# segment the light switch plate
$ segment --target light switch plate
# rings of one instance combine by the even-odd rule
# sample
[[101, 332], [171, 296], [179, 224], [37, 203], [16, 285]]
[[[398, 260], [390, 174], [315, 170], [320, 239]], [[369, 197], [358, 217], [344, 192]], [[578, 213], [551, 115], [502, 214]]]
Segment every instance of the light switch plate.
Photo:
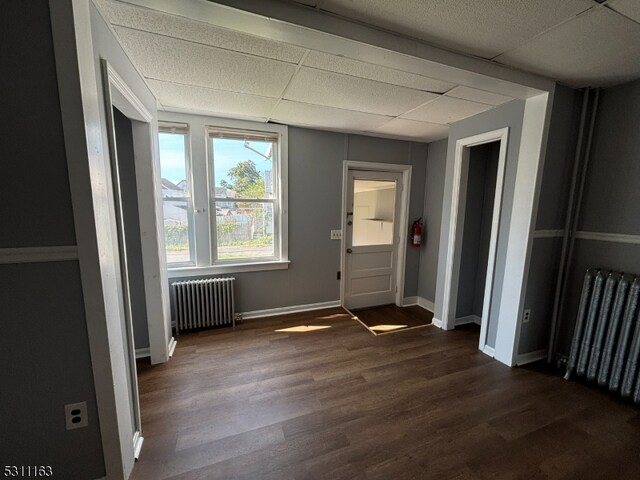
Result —
[[342, 238], [342, 231], [340, 230], [331, 230], [331, 237], [329, 237], [333, 240], [341, 240]]

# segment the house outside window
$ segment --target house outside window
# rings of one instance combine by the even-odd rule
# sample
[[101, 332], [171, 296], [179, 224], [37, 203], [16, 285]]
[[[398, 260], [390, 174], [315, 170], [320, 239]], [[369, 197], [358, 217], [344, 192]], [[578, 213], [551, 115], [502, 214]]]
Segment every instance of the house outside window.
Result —
[[[160, 153], [165, 226], [166, 253], [170, 276], [174, 277], [206, 274], [287, 268], [288, 261], [287, 222], [287, 127], [283, 126], [185, 115], [180, 115], [180, 120], [187, 120], [180, 131], [176, 124], [159, 123]], [[181, 151], [184, 155], [184, 169], [177, 171]], [[182, 135], [183, 150], [178, 149], [178, 135]]]

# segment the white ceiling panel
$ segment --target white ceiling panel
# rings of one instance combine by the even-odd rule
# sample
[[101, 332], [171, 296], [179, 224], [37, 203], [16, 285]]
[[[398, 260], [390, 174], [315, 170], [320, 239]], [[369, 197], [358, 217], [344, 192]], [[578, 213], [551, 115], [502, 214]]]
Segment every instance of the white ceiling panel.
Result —
[[636, 21], [636, 22], [640, 22], [640, 1], [636, 0], [608, 0], [607, 6], [613, 9], [621, 14], [626, 16]]
[[439, 98], [403, 115], [402, 118], [434, 123], [445, 124], [449, 124], [491, 109], [493, 106], [441, 95]]
[[267, 40], [231, 30], [226, 29], [149, 9], [135, 7], [125, 3], [108, 0], [97, 0], [98, 5], [112, 24], [150, 32], [212, 46], [292, 63], [299, 63], [306, 49], [274, 41]]
[[502, 0], [406, 0], [402, 2], [385, 0], [326, 0], [321, 3], [320, 8], [343, 16], [426, 41], [450, 50], [455, 50], [487, 58], [491, 58], [517, 45], [557, 24], [594, 6], [593, 0], [522, 0], [516, 1]]
[[640, 77], [640, 25], [631, 20], [604, 7], [599, 7], [536, 38], [527, 44], [499, 56], [496, 60], [507, 65], [538, 72], [576, 87], [614, 85]]
[[513, 100], [513, 98], [508, 96], [498, 94], [464, 86], [457, 86], [445, 94], [448, 96], [480, 103], [497, 106]]
[[392, 118], [384, 116], [358, 112], [342, 109], [283, 100], [278, 105], [273, 113], [272, 120], [295, 125], [310, 126], [323, 129], [338, 130], [361, 131], [366, 131], [373, 130], [387, 122]]
[[454, 84], [415, 74], [360, 61], [341, 56], [333, 55], [317, 51], [310, 51], [303, 64], [307, 66], [328, 71], [349, 75], [395, 85], [421, 90], [439, 93], [443, 93], [449, 90], [455, 86]]
[[396, 118], [372, 131], [371, 133], [377, 133], [425, 141], [434, 141], [447, 137], [449, 128], [447, 125], [415, 121], [401, 118]]
[[396, 116], [406, 111], [416, 107], [431, 99], [437, 98], [437, 94], [387, 84], [371, 80], [302, 67], [296, 75], [287, 89], [284, 98], [295, 101], [383, 115]]
[[296, 70], [296, 65], [192, 43], [172, 38], [121, 27], [114, 27], [125, 48], [145, 76], [155, 79], [250, 94], [274, 97], [279, 97]]
[[267, 119], [275, 106], [278, 100], [273, 98], [215, 90], [207, 88], [176, 84], [157, 80], [148, 80], [148, 84], [162, 105], [166, 108], [170, 107], [190, 110], [207, 111], [221, 116], [228, 115]]

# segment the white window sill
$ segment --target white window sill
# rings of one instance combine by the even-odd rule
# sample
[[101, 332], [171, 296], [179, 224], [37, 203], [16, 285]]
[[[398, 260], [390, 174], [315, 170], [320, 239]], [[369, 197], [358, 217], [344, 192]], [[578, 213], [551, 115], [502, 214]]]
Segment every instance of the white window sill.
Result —
[[276, 261], [234, 264], [229, 264], [210, 266], [191, 266], [168, 268], [168, 278], [179, 278], [200, 276], [207, 275], [223, 274], [249, 272], [253, 272], [275, 270], [281, 270], [288, 269], [290, 261]]

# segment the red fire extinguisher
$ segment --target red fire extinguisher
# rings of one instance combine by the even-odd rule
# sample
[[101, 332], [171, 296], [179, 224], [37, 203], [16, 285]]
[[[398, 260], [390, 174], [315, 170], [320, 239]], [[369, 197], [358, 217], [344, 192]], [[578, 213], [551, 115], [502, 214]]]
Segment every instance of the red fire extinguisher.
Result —
[[421, 222], [422, 218], [420, 218], [414, 222], [412, 227], [411, 242], [411, 246], [416, 247], [420, 247], [422, 242], [422, 224]]

